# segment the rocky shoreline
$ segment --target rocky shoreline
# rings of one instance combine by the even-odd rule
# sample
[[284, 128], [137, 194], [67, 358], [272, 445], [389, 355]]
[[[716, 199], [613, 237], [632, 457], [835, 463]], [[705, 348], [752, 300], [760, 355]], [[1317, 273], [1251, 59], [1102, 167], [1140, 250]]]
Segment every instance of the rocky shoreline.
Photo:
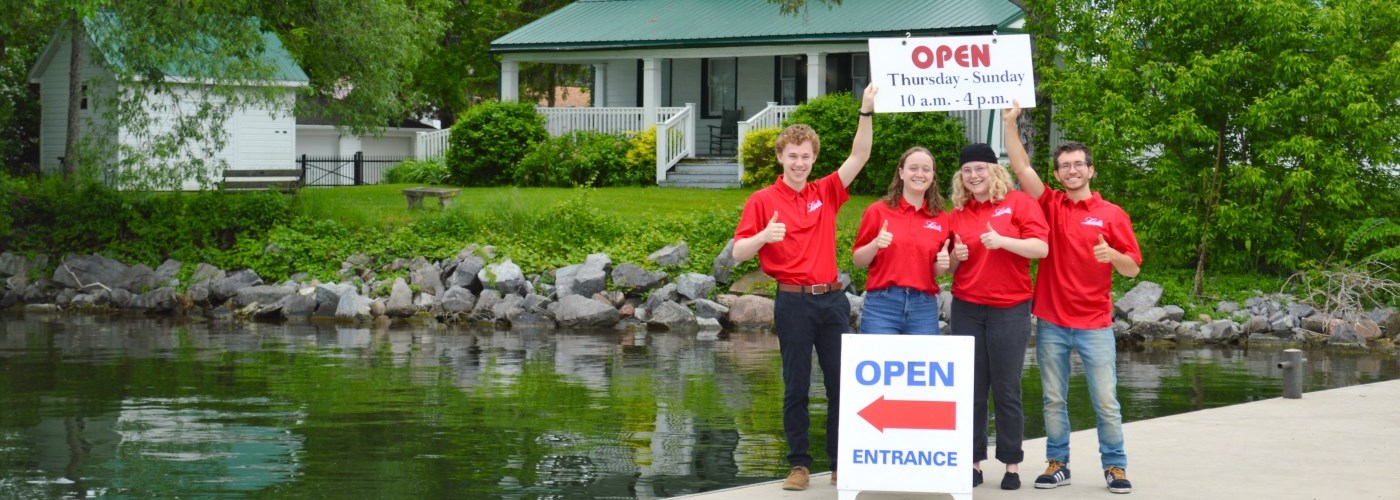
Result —
[[[770, 329], [774, 300], [761, 293], [712, 293], [718, 283], [730, 282], [729, 247], [716, 257], [710, 274], [651, 271], [632, 263], [613, 263], [607, 254], [590, 254], [584, 262], [529, 276], [508, 258], [499, 259], [491, 246], [470, 245], [449, 259], [434, 262], [421, 257], [374, 267], [370, 257], [358, 254], [343, 261], [335, 283], [323, 283], [300, 274], [280, 283], [267, 283], [251, 269], [226, 271], [205, 263], [197, 264], [185, 284], [178, 277], [184, 264], [170, 259], [154, 269], [142, 264], [128, 265], [100, 255], [66, 256], [48, 276], [49, 256], [27, 257], [7, 252], [0, 255], [0, 278], [5, 279], [0, 309], [18, 309], [28, 313], [111, 312], [180, 316], [206, 320], [376, 322], [406, 321], [485, 325], [518, 329], [609, 328], [631, 331], [692, 331], [711, 336], [724, 329]], [[1379, 308], [1366, 313], [1326, 313], [1286, 295], [1257, 293], [1243, 304], [1221, 301], [1213, 314], [1188, 319], [1179, 305], [1159, 305], [1163, 287], [1144, 280], [1115, 302], [1113, 327], [1120, 343], [1310, 345], [1394, 350], [1400, 318], [1392, 309]], [[676, 269], [688, 262], [690, 252], [683, 241], [653, 252], [647, 259], [654, 267]], [[857, 324], [862, 298], [847, 289], [853, 325]], [[759, 286], [744, 278], [732, 289], [762, 290], [764, 277], [758, 276]], [[940, 303], [949, 303], [952, 295], [945, 290]]]

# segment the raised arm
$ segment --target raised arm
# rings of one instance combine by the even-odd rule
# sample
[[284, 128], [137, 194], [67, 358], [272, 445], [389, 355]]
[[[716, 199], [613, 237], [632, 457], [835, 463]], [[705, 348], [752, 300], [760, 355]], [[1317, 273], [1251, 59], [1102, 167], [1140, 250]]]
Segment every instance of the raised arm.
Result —
[[846, 188], [862, 170], [869, 158], [873, 139], [873, 116], [866, 116], [866, 114], [873, 113], [874, 97], [878, 89], [874, 84], [869, 84], [864, 92], [860, 109], [862, 114], [858, 117], [858, 128], [852, 146], [851, 153], [837, 171], [843, 184]]
[[1019, 129], [1017, 120], [1021, 114], [1021, 110], [1018, 100], [1013, 99], [1013, 108], [1003, 109], [1002, 114], [1004, 129], [1004, 140], [1012, 170], [1020, 184], [1022, 191], [1029, 195], [1034, 199], [1038, 199], [1044, 191], [1045, 185], [1032, 167], [1028, 154], [1020, 141]]

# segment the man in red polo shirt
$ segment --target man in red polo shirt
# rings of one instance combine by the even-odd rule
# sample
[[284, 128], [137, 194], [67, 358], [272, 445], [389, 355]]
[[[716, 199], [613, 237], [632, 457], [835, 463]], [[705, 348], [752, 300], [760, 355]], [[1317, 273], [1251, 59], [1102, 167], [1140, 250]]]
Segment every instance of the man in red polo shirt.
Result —
[[774, 312], [775, 332], [779, 339], [784, 385], [783, 419], [789, 450], [787, 457], [792, 467], [782, 488], [795, 491], [806, 490], [813, 461], [809, 451], [808, 393], [811, 380], [811, 359], [814, 346], [824, 379], [827, 402], [826, 448], [832, 471], [832, 484], [836, 479], [841, 343], [841, 335], [850, 330], [849, 303], [837, 278], [835, 230], [838, 210], [849, 198], [847, 187], [861, 171], [869, 157], [872, 142], [873, 100], [877, 90], [872, 84], [864, 92], [851, 154], [836, 172], [812, 182], [807, 181], [820, 149], [819, 137], [808, 125], [796, 124], [785, 128], [775, 140], [775, 149], [783, 171], [774, 184], [749, 196], [735, 231], [732, 256], [737, 263], [758, 255], [761, 269], [779, 283]]
[[1054, 152], [1054, 175], [1064, 190], [1047, 189], [1033, 168], [1019, 138], [1016, 120], [1020, 114], [1019, 102], [1012, 101], [1014, 107], [1003, 112], [1006, 143], [1012, 166], [1023, 190], [1040, 204], [1050, 227], [1049, 255], [1040, 261], [1033, 299], [1033, 314], [1039, 318], [1036, 335], [1037, 361], [1041, 370], [1049, 468], [1036, 481], [1036, 488], [1053, 488], [1070, 483], [1069, 460], [1070, 424], [1066, 405], [1071, 351], [1079, 351], [1097, 418], [1097, 432], [1104, 475], [1110, 493], [1131, 493], [1131, 482], [1127, 479], [1121, 411], [1116, 395], [1115, 337], [1112, 328], [1112, 304], [1110, 293], [1114, 271], [1129, 278], [1137, 276], [1142, 257], [1128, 214], [1089, 188], [1096, 171], [1088, 147], [1078, 142], [1065, 143]]

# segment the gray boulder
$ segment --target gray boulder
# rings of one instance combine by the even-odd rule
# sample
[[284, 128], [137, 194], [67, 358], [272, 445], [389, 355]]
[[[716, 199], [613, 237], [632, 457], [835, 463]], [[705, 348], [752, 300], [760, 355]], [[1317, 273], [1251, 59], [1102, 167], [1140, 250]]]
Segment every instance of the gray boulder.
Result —
[[392, 285], [389, 297], [385, 305], [386, 307], [385, 314], [391, 317], [398, 318], [402, 318], [411, 316], [415, 314], [417, 309], [413, 302], [413, 292], [407, 283], [401, 278], [396, 278]]
[[647, 258], [648, 261], [660, 266], [669, 267], [673, 267], [684, 266], [688, 261], [689, 255], [689, 251], [688, 247], [684, 241], [680, 241], [675, 244], [666, 246], [650, 254]]
[[314, 294], [318, 304], [331, 303], [338, 304], [341, 296], [348, 293], [354, 293], [355, 289], [354, 285], [331, 283], [317, 285]]
[[1156, 306], [1161, 296], [1163, 289], [1159, 284], [1147, 281], [1143, 281], [1135, 286], [1114, 304], [1116, 316], [1127, 318], [1128, 314], [1137, 309]]
[[1279, 311], [1269, 318], [1269, 329], [1273, 332], [1290, 332], [1295, 328], [1299, 326], [1298, 319], [1287, 312]]
[[472, 316], [485, 320], [490, 320], [494, 319], [494, 311], [496, 304], [502, 300], [502, 296], [499, 291], [492, 289], [484, 289], [476, 301], [472, 311]]
[[1361, 338], [1353, 328], [1352, 324], [1348, 322], [1340, 322], [1334, 327], [1328, 340], [1328, 345], [1341, 344], [1361, 344], [1365, 339]]
[[630, 263], [624, 263], [615, 267], [611, 274], [612, 282], [617, 288], [630, 293], [640, 293], [653, 289], [666, 279], [667, 275], [662, 271], [649, 271]]
[[27, 258], [10, 252], [0, 253], [0, 276], [24, 276], [28, 274], [30, 268], [30, 264]]
[[1243, 330], [1239, 324], [1232, 320], [1224, 319], [1216, 320], [1203, 326], [1201, 330], [1203, 338], [1210, 342], [1217, 343], [1228, 343], [1237, 341], [1243, 333]]
[[492, 318], [499, 321], [508, 321], [510, 317], [518, 314], [523, 311], [524, 297], [513, 294], [503, 295], [501, 300], [494, 305], [492, 309]]
[[1185, 312], [1181, 307], [1174, 305], [1167, 305], [1162, 308], [1166, 311], [1165, 319], [1178, 322], [1183, 321]]
[[283, 298], [280, 302], [283, 315], [288, 318], [305, 318], [311, 316], [317, 309], [318, 305], [317, 298], [315, 293], [296, 293]]
[[718, 303], [707, 299], [696, 299], [693, 304], [695, 308], [695, 315], [700, 318], [727, 319], [729, 308]]
[[1135, 322], [1129, 331], [1130, 334], [1148, 341], [1172, 339], [1176, 337], [1176, 330], [1179, 324], [1173, 321], [1146, 321], [1142, 322]]
[[1184, 321], [1177, 325], [1174, 333], [1175, 337], [1178, 342], [1193, 341], [1201, 339], [1200, 327], [1200, 323], [1196, 321]]
[[734, 305], [729, 308], [729, 322], [737, 327], [766, 327], [772, 324], [774, 316], [774, 300], [756, 295], [744, 295], [735, 300]]
[[554, 272], [555, 277], [554, 290], [557, 297], [561, 297], [569, 295], [580, 295], [574, 290], [577, 274], [584, 264], [572, 264], [556, 269]]
[[144, 293], [153, 289], [159, 287], [159, 280], [154, 270], [143, 264], [139, 263], [128, 267], [122, 272], [115, 286], [123, 288], [138, 294]]
[[731, 239], [726, 242], [726, 246], [719, 252], [713, 260], [711, 272], [710, 274], [715, 277], [718, 282], [729, 283], [731, 276], [731, 271], [738, 263], [734, 260], [732, 255], [734, 240]]
[[485, 266], [478, 274], [478, 278], [484, 286], [497, 290], [503, 294], [517, 294], [522, 295], [526, 292], [527, 282], [520, 267], [508, 258], [501, 262]]
[[670, 331], [687, 330], [698, 328], [695, 316], [688, 308], [673, 301], [664, 301], [655, 309], [649, 311], [649, 317], [647, 323], [649, 327], [659, 327]]
[[249, 305], [256, 304], [265, 306], [275, 304], [285, 297], [296, 293], [296, 289], [281, 285], [257, 285], [238, 289], [233, 297], [234, 307], [245, 307]]
[[1291, 304], [1287, 306], [1287, 310], [1288, 314], [1301, 321], [1304, 318], [1311, 316], [1316, 313], [1315, 308], [1309, 304], [1303, 303], [1296, 304]]
[[648, 310], [655, 309], [661, 302], [677, 300], [678, 297], [676, 291], [678, 286], [674, 283], [668, 283], [660, 288], [653, 290], [648, 296], [642, 307]]
[[447, 289], [444, 293], [443, 298], [440, 302], [440, 307], [444, 312], [454, 314], [462, 314], [470, 311], [475, 303], [476, 299], [472, 292], [461, 286], [454, 286]]
[[1351, 327], [1358, 337], [1366, 341], [1377, 339], [1381, 336], [1380, 326], [1374, 321], [1368, 318], [1361, 318], [1351, 322]]
[[223, 270], [215, 266], [205, 263], [200, 263], [196, 265], [195, 270], [190, 279], [190, 284], [196, 284], [204, 282], [212, 282], [226, 277], [227, 275]]
[[615, 291], [606, 291], [593, 294], [591, 298], [599, 301], [614, 307], [620, 307], [626, 302], [626, 296], [622, 292], [613, 290]]
[[1143, 323], [1155, 323], [1167, 318], [1167, 311], [1165, 308], [1152, 306], [1154, 307], [1146, 307], [1137, 309], [1128, 314], [1128, 319], [1131, 324], [1136, 325]]
[[106, 292], [109, 296], [109, 304], [115, 308], [125, 308], [135, 296], [130, 292], [121, 288], [114, 288], [109, 291], [104, 290], [98, 293]]
[[66, 287], [85, 291], [89, 288], [99, 288], [103, 286], [113, 289], [120, 288], [120, 282], [123, 274], [127, 268], [125, 264], [103, 256], [94, 254], [85, 256], [77, 256], [67, 259], [55, 269], [51, 279], [56, 282]]
[[370, 311], [369, 316], [375, 319], [379, 318], [383, 316], [387, 318], [387, 305], [383, 297], [370, 299], [369, 308]]
[[459, 254], [461, 258], [447, 279], [445, 285], [447, 287], [459, 287], [471, 290], [474, 284], [479, 286], [479, 273], [485, 267], [486, 263], [485, 259], [479, 255], [471, 254], [463, 256]]
[[1221, 314], [1229, 315], [1234, 313], [1239, 310], [1239, 304], [1232, 301], [1219, 301], [1217, 305], [1216, 311]]
[[[722, 326], [719, 320], [715, 318], [710, 318], [696, 317], [696, 326], [703, 332], [716, 332], [722, 329]], [[704, 340], [717, 340], [717, 335], [712, 337], [705, 337]]]
[[715, 285], [715, 281], [714, 277], [708, 275], [696, 273], [686, 273], [678, 277], [675, 282], [676, 290], [678, 294], [692, 300], [706, 298]]
[[611, 327], [620, 321], [620, 314], [616, 309], [592, 299], [576, 295], [561, 297], [553, 309], [554, 315], [560, 326], [572, 328], [589, 327]]
[[155, 273], [157, 282], [157, 286], [177, 286], [179, 283], [177, 276], [183, 265], [180, 261], [172, 259], [168, 259], [155, 269]]
[[220, 303], [234, 296], [240, 289], [253, 286], [262, 285], [263, 282], [256, 272], [250, 269], [245, 269], [233, 273], [222, 279], [216, 280], [209, 286], [211, 302]]
[[600, 253], [589, 254], [575, 276], [574, 292], [580, 295], [590, 297], [594, 294], [606, 290], [608, 269], [611, 264], [611, 260], [606, 254]]
[[445, 291], [445, 287], [441, 279], [442, 270], [435, 264], [429, 263], [424, 263], [419, 267], [411, 271], [410, 276], [412, 283], [417, 285], [421, 293], [436, 297], [440, 296]]
[[1255, 315], [1250, 317], [1241, 327], [1244, 334], [1251, 334], [1271, 331], [1270, 325], [1268, 319], [1262, 316]]
[[173, 288], [163, 287], [131, 298], [124, 307], [128, 309], [142, 309], [154, 313], [165, 313], [175, 311], [177, 304], [177, 294]]
[[359, 321], [372, 319], [370, 307], [372, 301], [369, 298], [361, 296], [353, 290], [348, 293], [342, 294], [335, 312], [335, 318], [343, 320], [350, 320]]

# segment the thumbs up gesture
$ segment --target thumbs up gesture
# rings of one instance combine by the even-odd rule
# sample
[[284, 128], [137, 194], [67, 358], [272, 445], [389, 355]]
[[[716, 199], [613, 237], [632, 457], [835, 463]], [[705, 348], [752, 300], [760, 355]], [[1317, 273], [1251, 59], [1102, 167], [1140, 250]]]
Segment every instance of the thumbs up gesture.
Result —
[[987, 232], [981, 235], [981, 239], [983, 246], [989, 250], [994, 250], [1003, 248], [1004, 239], [992, 226], [989, 221], [987, 224]]
[[1104, 236], [1101, 233], [1098, 237], [1099, 243], [1094, 246], [1094, 254], [1097, 261], [1101, 263], [1110, 263], [1114, 253], [1116, 253], [1116, 250], [1109, 246], [1105, 240]]
[[882, 249], [886, 248], [891, 244], [893, 236], [894, 235], [887, 230], [888, 222], [886, 219], [882, 225], [878, 234], [874, 241], [877, 249]]
[[766, 244], [780, 242], [784, 240], [786, 231], [786, 227], [784, 223], [778, 222], [779, 214], [775, 211], [772, 218], [762, 232], [763, 236], [762, 241]]
[[968, 260], [969, 256], [968, 248], [962, 241], [960, 237], [955, 232], [953, 242], [951, 258], [960, 262]]
[[949, 250], [953, 240], [945, 240], [945, 243], [936, 255], [935, 266], [935, 275], [943, 275], [950, 269], [951, 265], [950, 253]]

